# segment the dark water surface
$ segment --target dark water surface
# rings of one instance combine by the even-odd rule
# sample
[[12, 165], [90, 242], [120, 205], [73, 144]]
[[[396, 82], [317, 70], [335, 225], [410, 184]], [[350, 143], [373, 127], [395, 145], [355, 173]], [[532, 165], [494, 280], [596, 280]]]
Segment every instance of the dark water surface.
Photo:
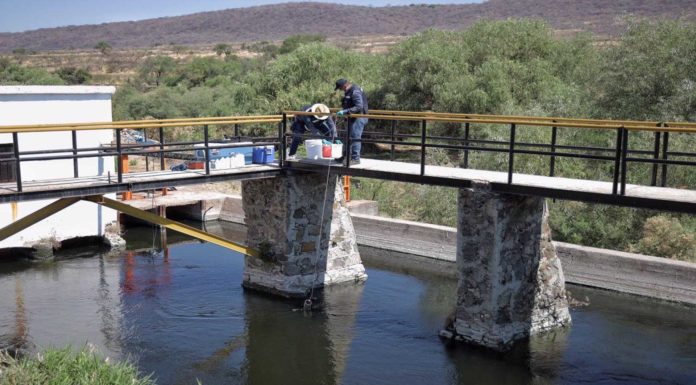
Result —
[[[451, 349], [436, 336], [454, 305], [456, 282], [438, 277], [414, 275], [368, 267], [369, 280], [363, 285], [335, 287], [325, 291], [321, 310], [308, 314], [296, 310], [297, 304], [242, 291], [241, 284], [243, 261], [238, 254], [213, 245], [192, 242], [169, 247], [169, 256], [143, 251], [108, 257], [100, 254], [41, 265], [0, 262], [0, 346], [21, 345], [30, 350], [48, 346], [93, 344], [108, 356], [133, 360], [145, 374], [153, 372], [159, 384], [195, 384], [197, 378], [204, 384], [679, 384], [696, 384], [696, 308], [571, 286], [575, 298], [589, 298], [590, 306], [572, 309], [573, 327], [530, 340], [529, 348], [505, 358], [462, 347]], [[129, 231], [129, 247], [140, 248], [152, 241], [151, 230]]]

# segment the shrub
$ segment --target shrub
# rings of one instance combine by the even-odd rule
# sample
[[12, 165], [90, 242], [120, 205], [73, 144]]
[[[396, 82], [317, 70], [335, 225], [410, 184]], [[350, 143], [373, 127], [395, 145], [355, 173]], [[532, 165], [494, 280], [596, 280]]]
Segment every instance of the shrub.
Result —
[[687, 261], [696, 262], [696, 238], [694, 234], [683, 227], [679, 220], [665, 215], [658, 215], [647, 219], [643, 227], [643, 236], [635, 247], [634, 251], [650, 255], [658, 256]]

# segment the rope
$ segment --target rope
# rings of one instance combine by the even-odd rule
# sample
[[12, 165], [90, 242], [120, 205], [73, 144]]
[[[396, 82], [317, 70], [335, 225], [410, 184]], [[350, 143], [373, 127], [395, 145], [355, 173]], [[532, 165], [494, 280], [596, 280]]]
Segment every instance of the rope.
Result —
[[[330, 172], [333, 161], [333, 158], [329, 163], [327, 170], [324, 195], [322, 204], [322, 208], [319, 232], [319, 236], [316, 242], [315, 250], [321, 251], [321, 242], [323, 234], [323, 229], [326, 205], [329, 186], [330, 178]], [[319, 255], [317, 255], [314, 266], [314, 278], [311, 285], [308, 298], [304, 301], [303, 308], [304, 311], [311, 311], [312, 303], [314, 296], [314, 291], [318, 278], [318, 271]], [[333, 146], [335, 137], [335, 129], [332, 133], [331, 142]], [[329, 247], [327, 247], [327, 253], [326, 258], [328, 262]], [[346, 156], [350, 156], [347, 152], [350, 149], [345, 149], [347, 154]], [[329, 240], [329, 246], [330, 244], [330, 238]]]

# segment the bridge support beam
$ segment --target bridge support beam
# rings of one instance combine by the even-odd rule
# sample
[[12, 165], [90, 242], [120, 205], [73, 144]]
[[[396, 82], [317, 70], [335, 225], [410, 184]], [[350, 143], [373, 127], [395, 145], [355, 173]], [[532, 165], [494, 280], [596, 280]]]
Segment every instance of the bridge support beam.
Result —
[[358, 252], [354, 229], [346, 205], [342, 185], [336, 176], [332, 176], [327, 180], [324, 174], [296, 174], [279, 178], [242, 181], [243, 204], [247, 229], [247, 245], [261, 250], [262, 257], [245, 256], [244, 287], [287, 297], [305, 297], [310, 289], [339, 283], [364, 281], [367, 277]]
[[547, 209], [544, 198], [493, 193], [485, 182], [470, 189], [460, 189], [458, 207], [457, 267], [459, 274], [457, 305], [452, 325], [441, 334], [469, 343], [500, 351], [508, 350], [515, 342], [537, 333], [570, 324], [564, 279], [561, 265], [551, 238]]

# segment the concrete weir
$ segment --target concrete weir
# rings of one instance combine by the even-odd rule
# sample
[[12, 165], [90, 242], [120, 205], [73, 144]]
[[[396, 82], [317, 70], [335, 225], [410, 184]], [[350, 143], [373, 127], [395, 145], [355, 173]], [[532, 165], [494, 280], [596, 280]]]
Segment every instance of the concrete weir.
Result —
[[493, 193], [485, 183], [470, 189], [461, 189], [459, 193], [458, 215], [457, 266], [459, 277], [456, 308], [452, 324], [440, 334], [447, 337], [500, 351], [508, 350], [515, 342], [534, 334], [569, 324], [570, 319], [561, 264], [551, 239], [547, 208], [543, 198]]
[[342, 185], [334, 175], [327, 180], [326, 176], [317, 174], [296, 174], [281, 178], [242, 181], [243, 205], [247, 228], [247, 245], [260, 249], [267, 256], [262, 258], [245, 256], [244, 287], [287, 297], [305, 297], [310, 289], [339, 283], [364, 281], [367, 277], [359, 255], [354, 228], [346, 205]]

